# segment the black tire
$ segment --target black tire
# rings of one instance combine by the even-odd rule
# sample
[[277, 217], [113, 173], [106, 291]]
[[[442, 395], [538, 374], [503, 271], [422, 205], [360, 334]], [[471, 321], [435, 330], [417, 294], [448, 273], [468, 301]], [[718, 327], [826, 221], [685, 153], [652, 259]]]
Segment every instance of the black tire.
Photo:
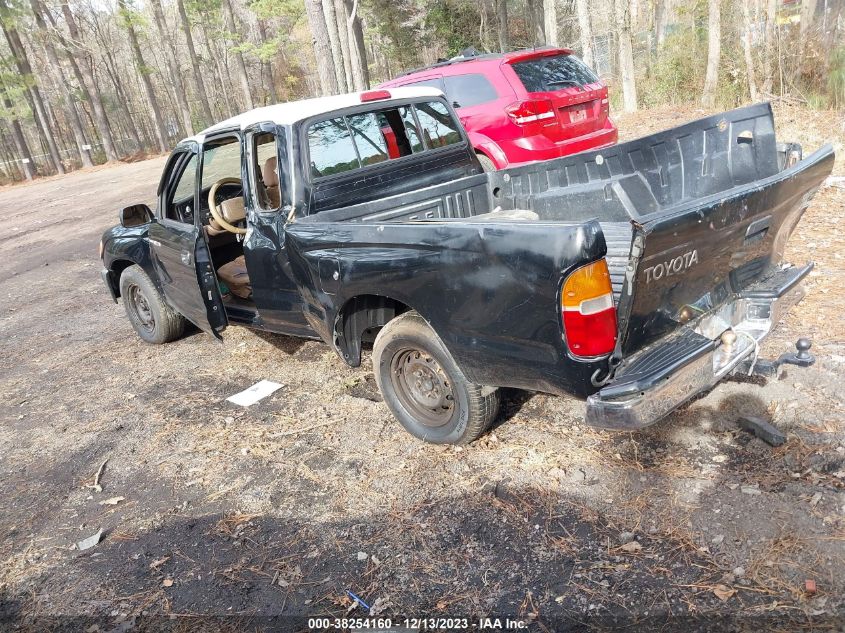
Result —
[[139, 337], [147, 343], [162, 344], [178, 339], [185, 331], [186, 321], [184, 317], [170, 308], [144, 270], [140, 266], [134, 265], [124, 270], [120, 278], [120, 293], [129, 320]]
[[485, 173], [486, 172], [492, 172], [498, 170], [493, 162], [489, 157], [482, 153], [477, 152], [476, 154], [479, 161]]
[[373, 346], [373, 362], [376, 381], [388, 407], [405, 429], [417, 438], [436, 444], [466, 444], [476, 439], [486, 431], [498, 413], [499, 399], [497, 390], [472, 383], [467, 380], [439, 338], [424, 319], [417, 312], [407, 312], [392, 320], [378, 333]]

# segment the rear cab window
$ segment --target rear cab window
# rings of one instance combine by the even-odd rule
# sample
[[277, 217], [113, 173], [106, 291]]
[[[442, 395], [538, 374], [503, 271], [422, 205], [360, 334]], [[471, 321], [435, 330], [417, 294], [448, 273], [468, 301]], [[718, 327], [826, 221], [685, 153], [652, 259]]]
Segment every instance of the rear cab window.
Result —
[[459, 125], [443, 102], [434, 100], [410, 104], [380, 108], [376, 110], [339, 116], [310, 124], [307, 129], [310, 171], [311, 177], [315, 180], [430, 151], [465, 142]]
[[595, 83], [600, 81], [593, 71], [580, 60], [571, 54], [561, 54], [552, 56], [541, 57], [513, 63], [512, 67], [527, 92], [553, 92], [572, 87], [577, 87]]

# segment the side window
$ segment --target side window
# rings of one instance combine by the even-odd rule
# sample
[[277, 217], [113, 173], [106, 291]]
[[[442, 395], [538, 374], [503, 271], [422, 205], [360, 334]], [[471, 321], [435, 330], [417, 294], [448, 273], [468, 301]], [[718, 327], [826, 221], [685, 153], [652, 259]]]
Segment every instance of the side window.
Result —
[[432, 77], [404, 84], [402, 84], [402, 87], [432, 87], [440, 90], [445, 92], [444, 87], [443, 79], [440, 77]]
[[274, 134], [268, 132], [264, 133], [258, 133], [252, 136], [252, 154], [253, 160], [250, 170], [250, 176], [252, 181], [256, 207], [259, 209], [268, 211], [278, 209], [281, 205], [280, 184], [278, 168], [278, 157], [276, 138]]
[[416, 104], [417, 116], [427, 147], [433, 149], [461, 142], [462, 138], [455, 121], [444, 104], [440, 102], [427, 102]]
[[193, 224], [194, 220], [194, 204], [196, 181], [197, 155], [193, 154], [189, 160], [182, 160], [175, 163], [175, 169], [182, 170], [175, 184], [170, 191], [166, 202], [164, 217], [179, 222]]
[[456, 108], [473, 106], [489, 102], [497, 99], [498, 95], [494, 87], [483, 74], [468, 74], [466, 75], [445, 77], [446, 92], [451, 103]]
[[358, 168], [360, 165], [351, 134], [343, 117], [337, 118], [312, 124], [309, 128], [308, 135], [312, 176], [317, 177], [335, 174]]

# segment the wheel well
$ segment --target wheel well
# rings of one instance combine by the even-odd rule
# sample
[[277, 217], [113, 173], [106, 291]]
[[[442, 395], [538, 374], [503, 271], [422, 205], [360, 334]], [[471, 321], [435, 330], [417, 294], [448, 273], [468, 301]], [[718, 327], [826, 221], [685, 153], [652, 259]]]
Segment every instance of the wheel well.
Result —
[[412, 309], [404, 303], [385, 296], [375, 295], [361, 295], [351, 299], [346, 302], [335, 320], [334, 341], [336, 348], [341, 354], [347, 364], [354, 367], [360, 366], [362, 345], [367, 340], [373, 339], [377, 331], [395, 317]]
[[136, 263], [129, 260], [116, 260], [111, 263], [111, 270], [114, 281], [115, 296], [120, 297], [120, 278], [124, 270]]

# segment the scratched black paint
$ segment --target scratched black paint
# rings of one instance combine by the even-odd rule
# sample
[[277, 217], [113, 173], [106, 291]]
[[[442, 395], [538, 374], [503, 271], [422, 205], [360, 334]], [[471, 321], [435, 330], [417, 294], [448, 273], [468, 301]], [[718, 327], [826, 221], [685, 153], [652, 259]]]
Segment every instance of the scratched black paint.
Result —
[[[219, 332], [227, 321], [297, 336], [320, 337], [353, 366], [360, 362], [360, 341], [348, 341], [348, 314], [366, 298], [382, 297], [419, 312], [434, 328], [469, 379], [480, 384], [584, 395], [596, 391], [591, 376], [608, 372], [608, 358], [584, 362], [569, 356], [560, 325], [559, 296], [561, 281], [570, 270], [607, 254], [601, 221], [629, 221], [639, 248], [619, 298], [620, 344], [615, 357], [627, 355], [679, 326], [678, 310], [689, 303], [709, 310], [766, 273], [782, 258], [784, 245], [815, 189], [831, 170], [834, 154], [828, 146], [785, 171], [781, 166], [783, 150], [776, 145], [770, 107], [764, 104], [729, 112], [604, 150], [483, 174], [468, 142], [441, 151], [406, 158], [393, 171], [388, 162], [370, 170], [333, 179], [334, 191], [323, 183], [318, 198], [310, 187], [301, 126], [280, 127], [268, 122], [253, 128], [278, 134], [282, 207], [272, 214], [255, 210], [244, 167], [249, 233], [243, 245], [257, 310], [211, 315], [216, 296], [206, 302], [206, 313], [194, 304], [186, 317]], [[128, 229], [115, 227], [104, 234], [106, 281], [117, 296], [120, 271], [132, 262], [141, 265], [162, 289], [175, 278], [149, 246], [149, 231], [161, 231], [161, 215], [150, 225]], [[462, 221], [496, 208], [535, 210], [541, 222]], [[699, 261], [661, 279], [646, 279], [648, 267], [683, 254], [696, 248]], [[179, 271], [179, 284], [203, 283], [209, 272], [195, 267]], [[196, 228], [200, 227], [202, 191], [197, 191]], [[328, 199], [343, 207], [324, 210]], [[158, 194], [169, 187], [166, 172]]]

